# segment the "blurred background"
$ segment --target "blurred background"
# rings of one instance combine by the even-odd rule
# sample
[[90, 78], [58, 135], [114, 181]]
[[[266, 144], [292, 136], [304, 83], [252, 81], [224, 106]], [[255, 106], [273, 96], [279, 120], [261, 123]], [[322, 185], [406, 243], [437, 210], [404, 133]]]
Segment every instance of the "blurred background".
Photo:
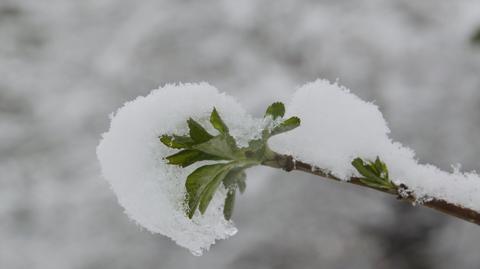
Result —
[[165, 83], [206, 81], [236, 97], [252, 113], [260, 116], [267, 105], [276, 100], [287, 101], [297, 86], [320, 77], [338, 81], [358, 95], [379, 105], [392, 130], [392, 138], [415, 149], [420, 160], [451, 171], [451, 164], [461, 163], [466, 171], [480, 168], [480, 46], [474, 44], [476, 29], [480, 27], [480, 0], [362, 0], [352, 1], [340, 0], [302, 1], [298, 0], [234, 1], [145, 0], [140, 1], [114, 0], [0, 0], [0, 269], [61, 268], [87, 269], [108, 268], [400, 268], [480, 268], [480, 227], [421, 208], [415, 208], [378, 193], [297, 173], [289, 174], [264, 168], [250, 170], [247, 193], [239, 198], [234, 216], [239, 233], [231, 239], [219, 242], [202, 257], [195, 257], [163, 236], [150, 234], [127, 219], [107, 183], [101, 178], [95, 152], [101, 133], [109, 129], [108, 115], [125, 102]]

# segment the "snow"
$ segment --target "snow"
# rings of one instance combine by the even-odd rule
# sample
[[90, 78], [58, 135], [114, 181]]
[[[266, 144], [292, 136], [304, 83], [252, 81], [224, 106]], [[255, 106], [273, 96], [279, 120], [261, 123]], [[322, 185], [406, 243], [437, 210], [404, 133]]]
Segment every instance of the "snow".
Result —
[[[220, 190], [213, 199], [205, 215], [196, 214], [191, 221], [184, 213], [185, 179], [199, 164], [186, 168], [180, 168], [169, 165], [162, 158], [176, 151], [164, 146], [157, 137], [163, 134], [183, 134], [187, 132], [186, 121], [190, 116], [207, 126], [208, 118], [213, 107], [216, 107], [224, 120], [230, 127], [233, 136], [240, 140], [239, 134], [246, 139], [250, 139], [249, 135], [255, 136], [256, 130], [261, 121], [252, 119], [233, 98], [219, 92], [213, 87], [205, 83], [193, 84], [168, 85], [153, 91], [147, 97], [139, 97], [133, 101], [128, 102], [111, 117], [111, 125], [109, 131], [105, 133], [97, 149], [97, 153], [102, 169], [103, 176], [107, 179], [128, 216], [140, 225], [154, 233], [160, 233], [171, 238], [178, 244], [189, 249], [192, 253], [199, 255], [218, 239], [224, 239], [237, 233], [233, 223], [225, 220], [223, 214], [223, 202], [225, 198], [225, 189]], [[209, 131], [215, 133], [210, 126]]]
[[456, 169], [451, 173], [444, 172], [432, 165], [420, 164], [416, 159], [413, 151], [397, 142], [392, 141], [388, 136], [390, 131], [384, 118], [376, 105], [362, 100], [347, 89], [335, 83], [331, 83], [325, 80], [318, 80], [301, 86], [295, 93], [291, 102], [287, 107], [287, 115], [294, 115], [300, 117], [302, 121], [300, 127], [283, 135], [272, 138], [270, 144], [273, 150], [283, 153], [292, 155], [297, 159], [330, 171], [345, 181], [352, 175], [358, 175], [351, 164], [352, 160], [357, 157], [373, 160], [378, 156], [386, 163], [390, 171], [390, 177], [397, 185], [402, 183], [413, 191], [419, 202], [433, 198], [442, 199], [461, 206], [480, 211], [480, 178], [475, 172], [467, 173], [461, 173]]
[[[185, 168], [179, 168], [167, 164], [163, 158], [175, 152], [160, 143], [157, 137], [163, 134], [186, 134], [186, 120], [191, 116], [204, 125], [211, 133], [215, 133], [208, 123], [209, 115], [215, 105], [240, 146], [245, 146], [249, 140], [258, 137], [263, 127], [272, 123], [263, 119], [254, 119], [232, 98], [205, 83], [189, 84], [168, 85], [153, 91], [147, 97], [140, 97], [126, 104], [111, 116], [111, 125], [109, 131], [105, 133], [97, 149], [98, 158], [101, 164], [103, 175], [108, 181], [128, 216], [149, 231], [167, 236], [196, 255], [200, 255], [219, 239], [224, 239], [235, 234], [237, 230], [232, 222], [224, 220], [223, 213], [224, 189], [220, 190], [214, 197], [205, 215], [196, 214], [191, 221], [185, 214], [185, 177], [201, 164]], [[325, 80], [317, 80], [301, 87], [295, 92], [291, 101], [287, 106], [287, 116], [300, 116], [301, 127], [270, 139], [270, 146], [276, 152], [292, 155], [296, 159], [329, 171], [345, 181], [357, 173], [351, 164], [352, 159], [359, 157], [372, 160], [379, 156], [387, 165], [390, 171], [390, 178], [398, 185], [403, 183], [411, 190], [420, 202], [433, 198], [442, 199], [475, 210], [480, 210], [480, 177], [475, 173], [460, 173], [457, 168], [450, 174], [431, 165], [419, 164], [412, 150], [389, 138], [390, 129], [376, 105], [362, 100], [343, 87]]]
[[[164, 82], [205, 80], [238, 99], [250, 114], [261, 115], [266, 105], [274, 101], [289, 101], [295, 87], [316, 76], [333, 79], [340, 77], [342, 83], [367, 100], [377, 100], [395, 138], [414, 149], [421, 160], [432, 162], [448, 172], [450, 163], [462, 163], [463, 169], [478, 169], [480, 124], [479, 118], [480, 50], [467, 44], [470, 35], [480, 24], [480, 1], [465, 0], [453, 1], [384, 1], [372, 0], [350, 1], [294, 1], [290, 0], [246, 1], [164, 1], [60, 0], [46, 1], [4, 0], [0, 2], [0, 75], [0, 220], [0, 268], [163, 268], [223, 268], [268, 267], [269, 260], [261, 258], [270, 255], [286, 257], [300, 253], [301, 259], [282, 259], [279, 266], [328, 268], [337, 267], [362, 269], [374, 267], [379, 257], [393, 264], [415, 261], [407, 250], [397, 249], [397, 255], [390, 256], [379, 236], [364, 233], [365, 225], [372, 224], [394, 234], [398, 228], [397, 221], [407, 218], [414, 228], [402, 231], [399, 237], [416, 238], [408, 243], [420, 254], [429, 251], [422, 260], [436, 268], [468, 268], [480, 263], [480, 233], [478, 227], [438, 214], [408, 210], [407, 217], [399, 204], [383, 204], [384, 195], [363, 196], [363, 192], [345, 194], [345, 188], [336, 184], [313, 184], [300, 172], [294, 189], [289, 188], [293, 174], [260, 167], [249, 170], [248, 191], [239, 197], [234, 220], [240, 231], [234, 240], [226, 240], [205, 258], [197, 259], [162, 236], [138, 232], [121, 212], [105, 180], [99, 180], [99, 167], [95, 152], [100, 134], [108, 130], [108, 114], [135, 96], [144, 95]], [[338, 211], [354, 221], [338, 225]], [[415, 237], [429, 227], [436, 237]], [[283, 247], [273, 251], [264, 244]], [[271, 182], [278, 183], [264, 195]], [[320, 215], [306, 217], [315, 212]]]

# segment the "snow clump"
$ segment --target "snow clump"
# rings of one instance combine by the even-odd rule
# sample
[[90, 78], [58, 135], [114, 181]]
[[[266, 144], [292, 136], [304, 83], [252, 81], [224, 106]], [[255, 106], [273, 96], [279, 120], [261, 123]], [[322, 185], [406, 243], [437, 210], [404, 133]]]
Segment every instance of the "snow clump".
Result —
[[390, 173], [390, 177], [396, 185], [404, 184], [414, 193], [419, 202], [434, 198], [444, 200], [473, 210], [480, 211], [480, 178], [475, 172], [467, 173], [461, 173], [457, 170], [452, 173], [445, 172], [432, 165], [420, 164], [415, 157], [413, 150], [391, 140], [388, 135], [390, 131], [382, 114], [375, 104], [363, 101], [344, 87], [326, 80], [318, 80], [307, 84], [297, 90], [287, 108], [287, 114], [298, 116], [302, 121], [300, 127], [283, 135], [272, 138], [270, 144], [273, 150], [286, 154], [291, 154], [297, 159], [327, 170], [343, 180], [347, 180], [353, 175], [358, 175], [351, 163], [354, 158], [358, 157], [369, 160], [374, 160], [378, 156], [387, 164]]
[[257, 131], [262, 121], [252, 119], [234, 99], [205, 83], [193, 84], [168, 85], [153, 91], [147, 97], [139, 97], [132, 101], [125, 103], [112, 117], [109, 131], [105, 133], [97, 149], [97, 155], [101, 165], [103, 175], [110, 184], [126, 214], [137, 223], [153, 233], [159, 233], [169, 237], [181, 246], [188, 248], [194, 254], [199, 255], [218, 239], [224, 239], [234, 235], [237, 231], [232, 222], [224, 220], [223, 207], [226, 192], [222, 186], [212, 200], [208, 209], [203, 216], [197, 212], [191, 221], [185, 214], [185, 182], [187, 175], [200, 166], [196, 164], [183, 168], [167, 164], [163, 158], [176, 152], [162, 144], [158, 137], [164, 134], [187, 134], [186, 120], [191, 117], [201, 123], [212, 134], [216, 133], [207, 121], [214, 105], [230, 128], [233, 136], [239, 141], [252, 139], [259, 135]]

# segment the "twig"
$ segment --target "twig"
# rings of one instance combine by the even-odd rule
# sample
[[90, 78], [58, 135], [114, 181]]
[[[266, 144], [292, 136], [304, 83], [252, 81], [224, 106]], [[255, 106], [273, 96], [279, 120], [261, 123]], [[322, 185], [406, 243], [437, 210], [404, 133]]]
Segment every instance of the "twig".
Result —
[[365, 187], [393, 195], [397, 196], [397, 199], [411, 203], [420, 204], [424, 206], [444, 213], [464, 220], [475, 224], [480, 225], [480, 213], [474, 210], [457, 205], [444, 200], [436, 199], [431, 199], [422, 203], [418, 203], [417, 199], [410, 193], [401, 193], [401, 190], [408, 190], [407, 186], [402, 186], [398, 189], [390, 190], [369, 186], [361, 182], [361, 180], [357, 177], [351, 177], [349, 181], [345, 181], [317, 167], [311, 165], [307, 163], [296, 160], [291, 156], [287, 155], [275, 154], [274, 158], [262, 163], [262, 165], [282, 169], [288, 172], [296, 170], [308, 173], [325, 178]]

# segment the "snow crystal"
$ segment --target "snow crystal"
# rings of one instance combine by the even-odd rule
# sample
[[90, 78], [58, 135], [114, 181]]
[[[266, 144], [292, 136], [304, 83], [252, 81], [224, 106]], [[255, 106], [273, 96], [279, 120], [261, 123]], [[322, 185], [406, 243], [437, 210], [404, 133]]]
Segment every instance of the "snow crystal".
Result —
[[378, 156], [386, 163], [390, 171], [390, 177], [397, 185], [403, 183], [415, 194], [419, 201], [423, 201], [433, 198], [441, 199], [475, 210], [480, 210], [480, 177], [475, 173], [461, 173], [457, 170], [452, 173], [447, 173], [431, 165], [419, 164], [412, 150], [392, 141], [388, 136], [390, 131], [381, 113], [376, 105], [363, 101], [347, 89], [336, 84], [332, 84], [325, 80], [318, 80], [300, 87], [295, 93], [291, 102], [287, 107], [287, 114], [298, 116], [301, 120], [301, 126], [293, 131], [272, 138], [270, 145], [274, 151], [292, 155], [297, 159], [328, 170], [345, 181], [352, 175], [358, 175], [351, 164], [352, 160], [357, 157], [373, 160]]
[[133, 220], [153, 233], [160, 233], [169, 237], [178, 244], [191, 250], [194, 254], [199, 255], [218, 239], [224, 239], [236, 233], [233, 223], [225, 220], [223, 214], [223, 203], [226, 191], [222, 188], [214, 197], [207, 211], [203, 216], [198, 213], [190, 221], [184, 213], [185, 183], [187, 175], [200, 165], [196, 164], [186, 168], [181, 168], [166, 164], [164, 157], [176, 152], [160, 143], [158, 137], [163, 134], [187, 134], [186, 120], [191, 117], [203, 124], [212, 134], [216, 132], [208, 123], [208, 119], [214, 105], [231, 130], [233, 136], [242, 142], [258, 135], [258, 126], [264, 123], [260, 120], [253, 120], [234, 99], [218, 92], [215, 88], [205, 83], [194, 84], [168, 85], [153, 91], [147, 97], [139, 97], [133, 101], [127, 103], [112, 116], [110, 130], [105, 133], [97, 149], [97, 155], [101, 165], [103, 175], [110, 184], [125, 212]]

